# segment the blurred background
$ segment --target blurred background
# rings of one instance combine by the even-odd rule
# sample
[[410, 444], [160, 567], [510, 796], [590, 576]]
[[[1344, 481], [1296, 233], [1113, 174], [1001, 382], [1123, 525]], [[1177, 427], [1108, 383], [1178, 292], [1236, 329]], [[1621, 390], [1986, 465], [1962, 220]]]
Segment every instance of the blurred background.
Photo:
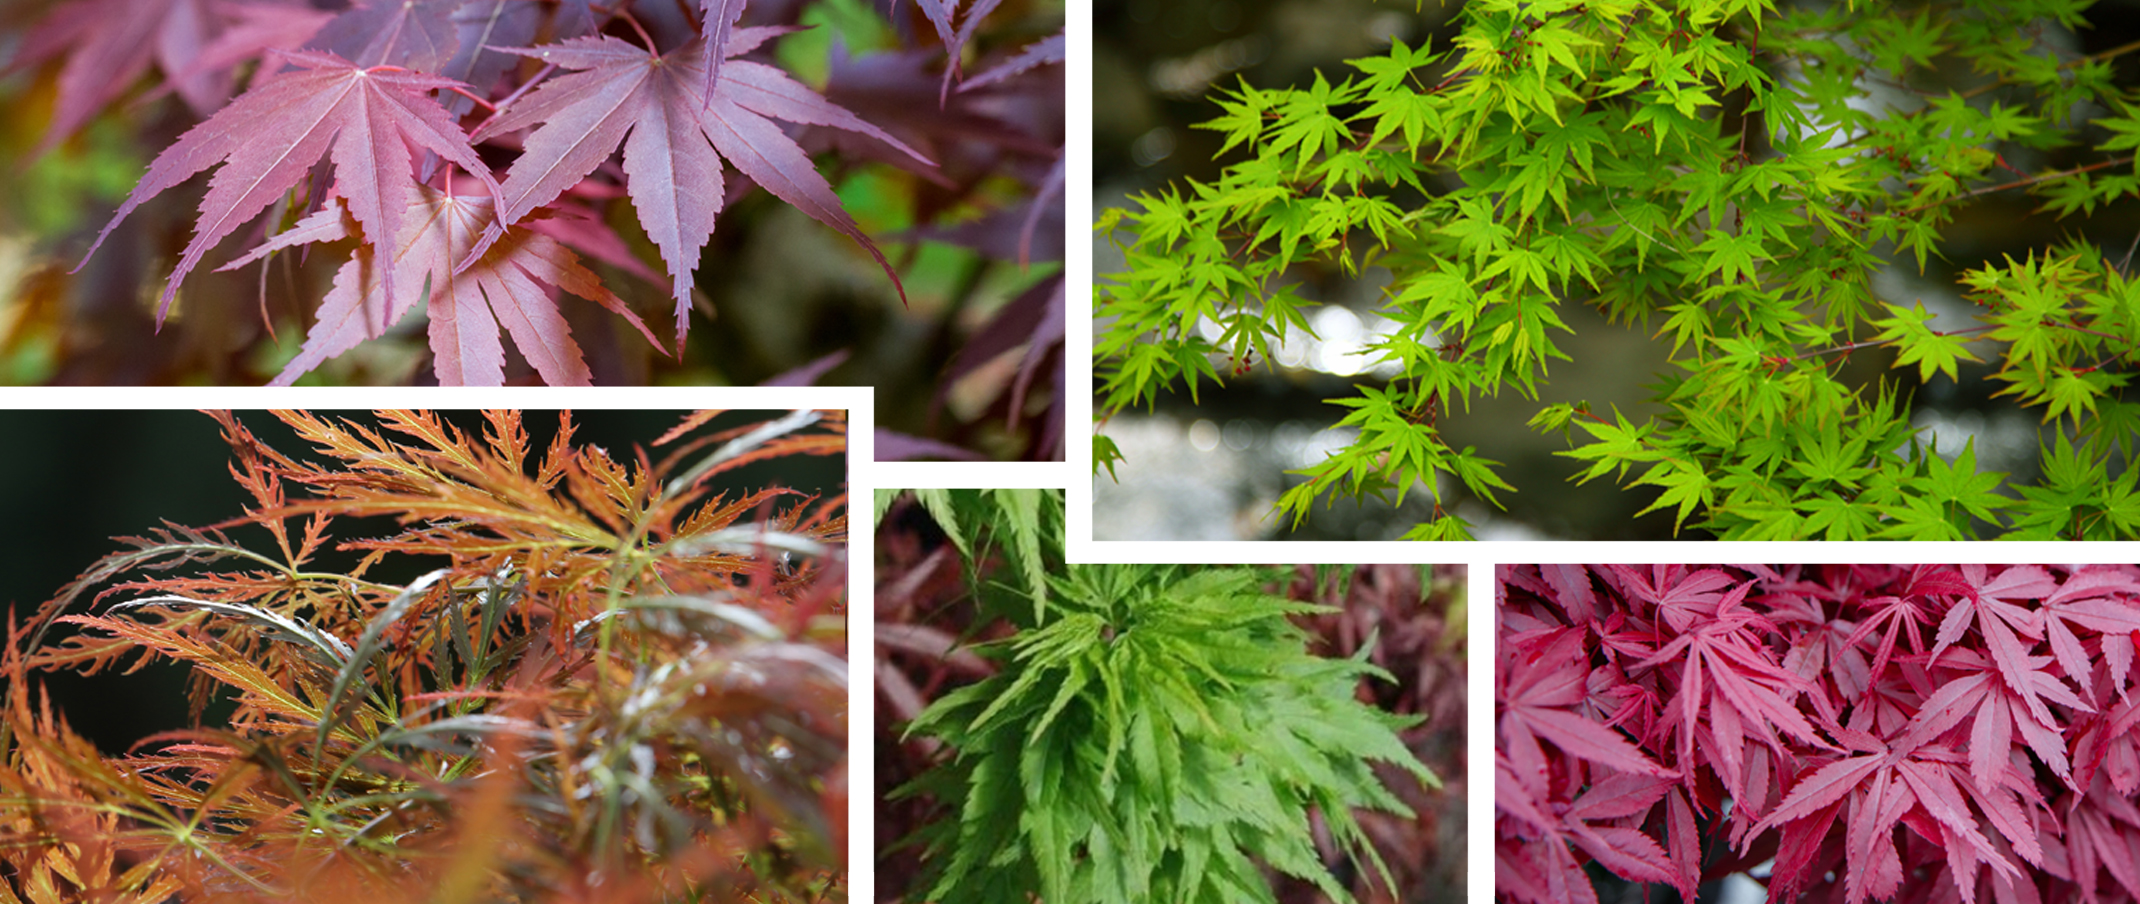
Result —
[[[1124, 411], [1105, 425], [1127, 460], [1093, 478], [1095, 540], [1393, 539], [1428, 518], [1432, 501], [1418, 485], [1401, 508], [1378, 501], [1321, 503], [1298, 531], [1272, 514], [1271, 505], [1300, 478], [1283, 473], [1315, 463], [1349, 442], [1352, 434], [1329, 429], [1346, 411], [1324, 401], [1353, 395], [1352, 384], [1383, 385], [1395, 370], [1376, 368], [1360, 351], [1393, 327], [1377, 313], [1389, 272], [1370, 267], [1359, 281], [1301, 266], [1299, 295], [1326, 303], [1307, 313], [1321, 340], [1298, 334], [1265, 365], [1219, 389], [1204, 383], [1194, 405], [1185, 391], [1162, 397], [1154, 412]], [[1303, 83], [1320, 69], [1334, 83], [1356, 72], [1344, 60], [1383, 53], [1392, 39], [1442, 52], [1456, 33], [1457, 4], [1359, 0], [1098, 0], [1095, 11], [1094, 210], [1130, 206], [1128, 199], [1188, 177], [1208, 182], [1246, 155], [1238, 148], [1215, 162], [1221, 137], [1195, 126], [1220, 114], [1207, 95], [1240, 83], [1269, 88]], [[1555, 337], [1575, 361], [1555, 363], [1535, 402], [1510, 392], [1442, 413], [1441, 429], [1452, 446], [1475, 445], [1520, 492], [1499, 494], [1505, 513], [1469, 496], [1449, 480], [1444, 505], [1470, 521], [1479, 539], [1673, 539], [1670, 511], [1635, 517], [1657, 495], [1654, 487], [1622, 492], [1605, 477], [1579, 487], [1568, 480], [1579, 471], [1561, 435], [1527, 429], [1529, 418], [1546, 405], [1588, 399], [1599, 412], [1615, 406], [1638, 422], [1653, 412], [1645, 385], [1665, 369], [1667, 346], [1648, 338], [1655, 325], [1609, 325], [1598, 312], [1571, 302], [1559, 312], [1574, 333]], [[1933, 329], [1966, 327], [1975, 308], [1954, 289], [1956, 272], [2078, 237], [2095, 243], [2116, 262], [2140, 234], [2140, 204], [2128, 202], [2063, 220], [2035, 212], [2035, 197], [2009, 192], [1983, 196], [1959, 211], [1941, 250], [1921, 276], [1912, 259], [1875, 274], [1875, 292], [1896, 303], [1922, 302], [1940, 316]], [[1961, 386], [1941, 376], [1922, 384], [1913, 370], [1888, 370], [1893, 353], [1873, 348], [1848, 357], [1849, 380], [1884, 380], [1915, 396], [1915, 420], [1951, 459], [1973, 437], [1980, 468], [2032, 481], [2037, 473], [2038, 417], [1988, 395], [1987, 367], [1963, 364]], [[2084, 29], [2039, 23], [2036, 51], [2067, 60], [2120, 47], [2140, 37], [2140, 2], [2113, 0], [2083, 10]], [[2007, 161], [2026, 173], [2096, 160], [2090, 146], [2043, 152], [2002, 144]], [[1961, 64], [1925, 73], [1917, 89], [1965, 88], [1986, 80]], [[1092, 236], [1096, 279], [1121, 268], [1124, 258], [1104, 234]], [[1885, 88], [1867, 90], [1865, 104], [1913, 107], [1919, 100]], [[2140, 63], [2129, 54], [2113, 60], [2118, 85], [2140, 85]], [[2084, 119], [2103, 110], [2075, 109]]]
[[[22, 620], [104, 556], [124, 548], [114, 537], [143, 535], [166, 522], [202, 528], [241, 516], [250, 496], [229, 476], [230, 451], [213, 419], [194, 411], [154, 410], [42, 411], [0, 411], [0, 602]], [[186, 726], [185, 668], [162, 663], [128, 676], [106, 672], [90, 679], [64, 672], [39, 675], [73, 726], [107, 753], [119, 752], [148, 734]], [[670, 447], [652, 448], [652, 442], [684, 418], [681, 411], [574, 410], [576, 441], [602, 447], [621, 463], [631, 461], [641, 447], [657, 462]], [[779, 485], [828, 498], [847, 491], [846, 462], [839, 458], [792, 458], [746, 465], [716, 478], [716, 488], [730, 492]], [[242, 412], [239, 419], [267, 444], [300, 460], [320, 460], [288, 428], [265, 411]], [[391, 519], [337, 518], [337, 539], [387, 536], [398, 530]], [[536, 459], [555, 433], [558, 419], [553, 412], [528, 412], [524, 421]], [[768, 421], [781, 413], [740, 411], [722, 415], [693, 436]], [[411, 579], [436, 565], [405, 558], [383, 562], [377, 575], [394, 583]], [[230, 530], [232, 540], [273, 549], [264, 530], [240, 527]], [[477, 411], [452, 411], [445, 418], [465, 430], [483, 428]], [[317, 561], [332, 568], [355, 564], [357, 554], [335, 552], [329, 547]], [[332, 412], [336, 417], [372, 427], [378, 422], [366, 412]]]

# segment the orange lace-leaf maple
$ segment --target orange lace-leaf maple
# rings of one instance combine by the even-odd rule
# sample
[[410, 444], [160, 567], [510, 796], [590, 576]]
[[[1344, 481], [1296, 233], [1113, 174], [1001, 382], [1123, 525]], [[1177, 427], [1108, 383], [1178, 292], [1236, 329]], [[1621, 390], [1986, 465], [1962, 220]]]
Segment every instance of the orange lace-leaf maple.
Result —
[[[432, 411], [376, 411], [371, 422], [299, 411], [274, 412], [311, 450], [303, 456], [276, 450], [231, 413], [212, 411], [233, 451], [230, 473], [252, 498], [241, 518], [204, 528], [165, 525], [92, 567], [11, 634], [3, 665], [10, 697], [0, 716], [0, 855], [18, 881], [0, 901], [238, 901], [477, 901], [540, 893], [548, 900], [844, 900], [845, 498], [770, 486], [729, 491], [708, 478], [774, 448], [791, 457], [844, 451], [844, 415], [799, 411], [701, 437], [710, 420], [692, 420], [678, 448], [654, 464], [642, 448], [626, 459], [578, 441], [569, 411], [539, 454], [518, 411], [488, 411], [474, 430]], [[178, 661], [192, 668], [195, 727], [148, 737], [125, 756], [105, 756], [27, 701], [36, 672], [136, 668], [150, 661]], [[337, 518], [391, 516], [399, 532], [351, 540]], [[226, 724], [206, 725], [198, 714], [211, 698], [235, 704]], [[310, 561], [329, 549], [362, 555], [342, 571]], [[268, 553], [232, 539], [264, 531]], [[428, 573], [401, 578], [420, 557]]]

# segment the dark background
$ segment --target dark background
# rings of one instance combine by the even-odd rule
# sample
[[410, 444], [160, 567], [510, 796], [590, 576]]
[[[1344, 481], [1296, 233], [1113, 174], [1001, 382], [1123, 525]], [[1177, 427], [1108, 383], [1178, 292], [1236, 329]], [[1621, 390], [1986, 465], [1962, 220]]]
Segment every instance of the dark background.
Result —
[[[190, 410], [114, 410], [110, 411], [0, 411], [0, 600], [22, 620], [102, 557], [123, 548], [113, 537], [142, 535], [166, 520], [194, 528], [240, 517], [250, 496], [229, 476], [229, 450], [212, 418]], [[74, 727], [108, 752], [120, 751], [144, 735], [185, 726], [185, 669], [164, 663], [129, 676], [46, 673], [39, 676]], [[647, 448], [685, 415], [680, 411], [574, 410], [576, 442], [604, 447], [620, 463], [632, 460], [635, 447], [646, 448], [655, 462], [678, 444]], [[777, 485], [828, 496], [846, 491], [844, 457], [797, 457], [747, 465], [716, 478], [716, 488], [731, 492]], [[268, 411], [241, 412], [240, 420], [267, 444], [302, 461], [320, 458]], [[532, 467], [556, 431], [555, 412], [528, 412], [524, 422], [530, 437]], [[396, 528], [390, 519], [337, 519], [336, 539], [387, 535]], [[779, 413], [744, 411], [724, 414], [692, 436], [765, 421]], [[405, 580], [432, 566], [388, 560], [378, 574], [386, 581]], [[235, 528], [232, 539], [267, 551], [273, 543], [259, 528]], [[473, 410], [443, 413], [462, 430], [481, 431], [483, 418]], [[336, 412], [335, 416], [370, 425], [377, 422], [366, 412]], [[322, 564], [353, 563], [355, 555], [326, 552]]]

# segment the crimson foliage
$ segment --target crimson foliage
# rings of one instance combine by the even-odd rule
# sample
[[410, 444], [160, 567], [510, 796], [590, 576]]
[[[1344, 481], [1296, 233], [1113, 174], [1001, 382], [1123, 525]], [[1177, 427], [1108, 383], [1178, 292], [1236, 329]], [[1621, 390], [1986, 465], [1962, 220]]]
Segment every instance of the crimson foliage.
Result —
[[1496, 589], [1496, 882], [1500, 899], [1531, 904], [1596, 901], [1588, 863], [1635, 882], [1670, 883], [1691, 900], [1700, 884], [1749, 870], [1766, 884], [1772, 901], [2049, 904], [2140, 900], [2140, 695], [2133, 694], [2136, 631], [2140, 633], [2140, 568], [2128, 566], [1543, 566], [1502, 567]]

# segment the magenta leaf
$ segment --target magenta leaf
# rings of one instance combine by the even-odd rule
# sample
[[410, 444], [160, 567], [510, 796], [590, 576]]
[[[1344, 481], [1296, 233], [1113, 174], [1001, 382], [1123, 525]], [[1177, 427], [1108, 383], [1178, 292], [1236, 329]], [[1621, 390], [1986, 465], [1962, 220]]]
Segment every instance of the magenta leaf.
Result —
[[[1507, 901], [1584, 901], [1574, 869], [1592, 863], [1635, 882], [1672, 882], [1688, 894], [1701, 882], [1768, 863], [1769, 896], [1776, 901], [2043, 904], [2124, 900], [2140, 882], [2140, 703], [2127, 695], [2140, 567], [1951, 566], [1651, 567], [1527, 566], [1501, 569], [1497, 598], [1497, 871]], [[1677, 767], [1670, 777], [1623, 768], [1636, 758]]]
[[[323, 156], [333, 161], [338, 188], [369, 242], [400, 234], [402, 218], [417, 196], [409, 145], [428, 149], [461, 166], [495, 191], [496, 184], [458, 126], [427, 92], [458, 83], [402, 69], [362, 69], [337, 56], [300, 52], [285, 57], [305, 70], [253, 89], [186, 134], [159, 155], [84, 257], [84, 265], [115, 227], [141, 203], [207, 169], [220, 166], [201, 205], [195, 233], [163, 293], [157, 314], [160, 321], [183, 279], [211, 248], [293, 188]], [[393, 286], [395, 263], [390, 255], [378, 263], [387, 286]]]
[[847, 361], [851, 356], [851, 350], [843, 349], [821, 357], [805, 365], [779, 374], [759, 384], [763, 386], [814, 386], [824, 375]]
[[438, 71], [454, 54], [460, 41], [452, 18], [464, 0], [359, 0], [358, 4], [325, 25], [305, 48], [333, 54], [363, 67], [393, 66], [429, 72]]
[[[392, 255], [416, 270], [391, 289], [374, 275], [374, 248], [365, 244], [340, 271], [303, 349], [274, 381], [286, 386], [321, 362], [381, 333], [428, 297], [434, 369], [441, 385], [497, 385], [503, 382], [505, 355], [499, 336], [501, 327], [544, 381], [552, 385], [587, 385], [589, 369], [556, 304], [555, 288], [598, 302], [628, 320], [653, 344], [660, 345], [643, 323], [560, 243], [520, 226], [509, 230], [469, 267], [458, 266], [494, 225], [492, 198], [483, 195], [451, 197], [424, 187], [410, 209]], [[331, 241], [346, 237], [354, 223], [342, 211], [330, 206], [228, 266], [242, 266], [273, 251], [302, 243]]]
[[745, 9], [749, 0], [703, 0], [704, 12], [703, 29], [710, 47], [721, 48], [724, 52], [712, 54], [706, 69], [706, 76], [700, 91], [709, 98], [715, 94], [714, 87], [725, 57], [731, 54], [739, 55], [748, 51], [744, 49], [729, 51], [729, 44], [737, 22]]
[[[704, 40], [660, 56], [615, 37], [595, 36], [515, 52], [577, 71], [551, 79], [491, 124], [486, 132], [509, 132], [537, 125], [503, 183], [503, 220], [508, 226], [553, 200], [605, 163], [622, 144], [627, 187], [643, 228], [661, 253], [672, 279], [679, 345], [688, 327], [689, 292], [699, 253], [712, 233], [724, 194], [723, 160], [791, 205], [855, 239], [880, 262], [904, 298], [904, 289], [879, 250], [846, 214], [829, 185], [802, 151], [772, 120], [831, 126], [871, 135], [922, 158], [888, 135], [822, 99], [777, 69], [742, 59], [727, 61], [710, 97], [702, 92], [707, 63]], [[731, 54], [763, 40], [768, 29], [738, 29], [728, 43]]]

